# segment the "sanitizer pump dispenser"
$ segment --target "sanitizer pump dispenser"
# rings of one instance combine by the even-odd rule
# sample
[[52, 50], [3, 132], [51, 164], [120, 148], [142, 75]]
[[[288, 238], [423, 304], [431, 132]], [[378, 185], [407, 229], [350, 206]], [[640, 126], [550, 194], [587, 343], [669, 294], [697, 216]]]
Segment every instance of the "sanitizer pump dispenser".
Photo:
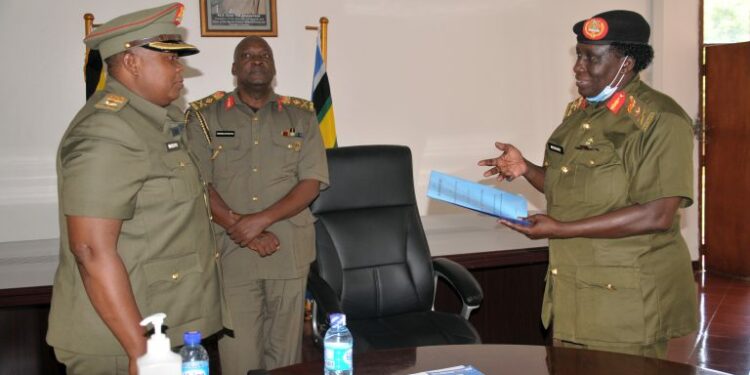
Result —
[[137, 359], [138, 375], [181, 375], [181, 359], [180, 355], [171, 351], [169, 338], [162, 332], [162, 326], [166, 315], [163, 313], [157, 313], [143, 319], [140, 323], [141, 326], [146, 326], [151, 323], [154, 328], [154, 332], [151, 337], [147, 340], [147, 353]]

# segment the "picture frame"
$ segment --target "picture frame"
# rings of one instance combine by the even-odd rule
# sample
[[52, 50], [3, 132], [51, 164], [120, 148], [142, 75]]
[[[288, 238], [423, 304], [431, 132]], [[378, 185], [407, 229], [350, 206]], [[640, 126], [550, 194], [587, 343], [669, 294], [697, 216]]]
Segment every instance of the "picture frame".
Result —
[[249, 36], [276, 37], [278, 33], [276, 0], [200, 0], [201, 36], [208, 37], [240, 37]]

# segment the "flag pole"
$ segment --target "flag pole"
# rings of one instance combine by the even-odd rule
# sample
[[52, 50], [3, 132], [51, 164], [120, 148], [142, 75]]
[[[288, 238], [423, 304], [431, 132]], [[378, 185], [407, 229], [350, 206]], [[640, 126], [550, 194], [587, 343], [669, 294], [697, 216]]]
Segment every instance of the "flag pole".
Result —
[[324, 62], [327, 63], [327, 41], [328, 27], [329, 19], [326, 17], [320, 17], [319, 22], [320, 26], [305, 26], [305, 30], [320, 30], [321, 46], [321, 51], [322, 57]]
[[328, 25], [329, 21], [327, 17], [321, 17], [319, 21], [321, 30], [321, 51], [323, 60], [327, 65], [327, 41]]

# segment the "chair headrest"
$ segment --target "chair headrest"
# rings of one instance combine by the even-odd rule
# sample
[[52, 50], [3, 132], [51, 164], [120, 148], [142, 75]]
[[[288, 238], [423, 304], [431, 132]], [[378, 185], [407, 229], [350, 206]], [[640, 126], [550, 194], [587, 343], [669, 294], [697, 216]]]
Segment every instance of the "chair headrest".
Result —
[[387, 145], [364, 145], [360, 146], [340, 147], [327, 150], [330, 185], [328, 189], [322, 191], [317, 199], [312, 203], [311, 208], [314, 214], [341, 210], [408, 205], [416, 205], [416, 200], [414, 190], [411, 151], [407, 146]]

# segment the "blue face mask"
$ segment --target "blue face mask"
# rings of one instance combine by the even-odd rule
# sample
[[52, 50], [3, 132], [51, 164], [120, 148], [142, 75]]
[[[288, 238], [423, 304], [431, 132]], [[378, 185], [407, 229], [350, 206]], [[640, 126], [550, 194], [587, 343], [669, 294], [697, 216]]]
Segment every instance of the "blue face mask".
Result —
[[626, 56], [612, 81], [595, 96], [586, 98], [588, 102], [595, 103], [605, 101], [615, 93], [624, 78], [624, 75], [622, 75], [615, 85], [614, 83], [621, 71], [628, 56]]

